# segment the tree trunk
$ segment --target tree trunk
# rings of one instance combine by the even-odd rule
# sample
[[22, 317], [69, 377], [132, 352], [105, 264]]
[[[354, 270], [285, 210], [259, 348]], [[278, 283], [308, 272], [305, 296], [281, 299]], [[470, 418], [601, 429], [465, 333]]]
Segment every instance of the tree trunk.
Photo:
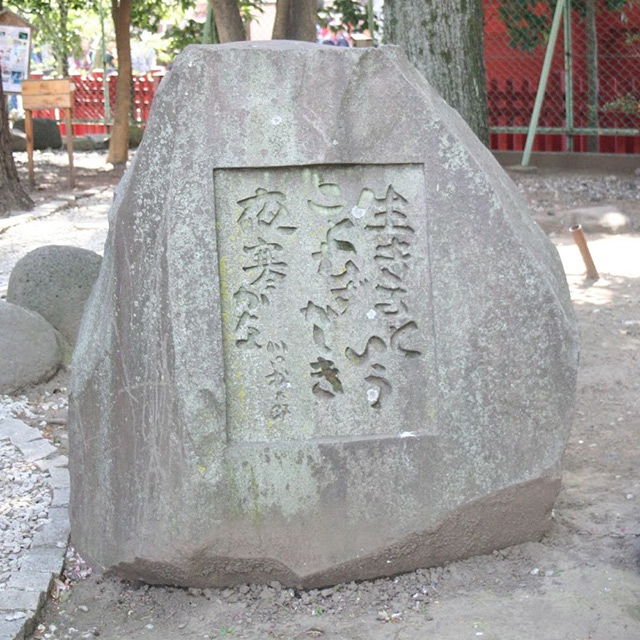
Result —
[[67, 3], [62, 0], [59, 4], [59, 18], [60, 36], [59, 41], [60, 69], [63, 77], [67, 77], [69, 74], [69, 58], [71, 54], [68, 44], [69, 44], [68, 35], [68, 14], [69, 8]]
[[297, 40], [315, 42], [317, 37], [316, 30], [317, 8], [317, 0], [277, 0], [275, 21], [271, 39], [282, 39]]
[[213, 7], [212, 0], [208, 0], [207, 5], [207, 12], [203, 32], [202, 44], [218, 44], [219, 42], [213, 11]]
[[[599, 89], [598, 84], [598, 55], [597, 36], [596, 13], [595, 0], [587, 0], [586, 5], [585, 25], [586, 45], [587, 94], [587, 105], [588, 113], [587, 126], [590, 128], [597, 128], [599, 123], [598, 114]], [[590, 152], [598, 152], [598, 135], [587, 137], [587, 150]]]
[[384, 22], [386, 40], [404, 47], [410, 60], [451, 106], [457, 110], [484, 144], [489, 143], [486, 77], [484, 61], [482, 0], [386, 0], [384, 6], [385, 18]]
[[238, 2], [237, 0], [210, 0], [213, 12], [217, 34], [220, 43], [246, 40], [246, 34], [240, 13]]
[[0, 83], [0, 218], [5, 217], [12, 211], [22, 211], [31, 209], [34, 205], [31, 199], [21, 186], [13, 159], [11, 145], [8, 116], [5, 99], [1, 81]]
[[116, 165], [126, 164], [128, 157], [129, 123], [129, 118], [131, 103], [131, 83], [132, 67], [130, 42], [131, 0], [112, 0], [112, 15], [115, 27], [118, 64], [118, 75], [116, 87], [116, 104], [114, 112], [114, 122], [110, 138], [107, 162]]

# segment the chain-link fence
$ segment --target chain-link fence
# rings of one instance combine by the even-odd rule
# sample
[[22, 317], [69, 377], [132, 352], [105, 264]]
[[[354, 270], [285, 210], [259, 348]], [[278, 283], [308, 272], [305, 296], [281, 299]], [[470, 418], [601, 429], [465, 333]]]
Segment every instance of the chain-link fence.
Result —
[[[112, 114], [115, 107], [116, 95], [117, 74], [113, 74], [107, 77], [107, 84], [108, 106], [105, 100], [105, 84], [102, 72], [96, 72], [89, 74], [70, 75], [74, 85], [72, 116], [72, 124], [74, 137], [95, 133], [106, 133], [112, 122]], [[133, 76], [131, 87], [132, 94], [131, 121], [146, 124], [154, 95], [163, 74]], [[62, 115], [51, 109], [34, 111], [34, 117], [52, 118], [61, 119]], [[61, 122], [60, 127], [63, 136], [66, 132], [65, 125]], [[30, 79], [37, 79], [38, 75], [32, 74]]]
[[[566, 0], [568, 7], [559, 28], [540, 112], [534, 150], [557, 151], [565, 150], [628, 153], [640, 153], [640, 0]], [[485, 58], [487, 70], [491, 147], [500, 150], [523, 150], [527, 129], [531, 120], [557, 0], [544, 0], [524, 3], [519, 0], [485, 0]]]

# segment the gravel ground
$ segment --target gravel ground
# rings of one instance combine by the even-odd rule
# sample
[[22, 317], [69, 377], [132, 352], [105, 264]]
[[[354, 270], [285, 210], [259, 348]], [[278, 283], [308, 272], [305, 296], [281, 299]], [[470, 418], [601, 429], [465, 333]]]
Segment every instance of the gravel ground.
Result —
[[47, 521], [48, 509], [51, 502], [51, 493], [43, 472], [39, 471], [35, 465], [25, 461], [16, 447], [5, 441], [0, 441], [0, 590], [6, 584], [12, 572], [17, 571], [20, 567], [21, 556], [29, 549], [35, 532], [41, 529]]
[[[34, 171], [36, 186], [32, 187], [28, 186], [27, 152], [14, 152], [14, 158], [20, 179], [36, 205], [63, 196], [80, 193], [87, 189], [100, 189], [107, 186], [113, 186], [122, 174], [122, 170], [114, 170], [113, 165], [106, 164], [106, 151], [74, 151], [74, 162], [75, 188], [72, 192], [68, 187], [68, 156], [66, 150], [39, 150], [34, 152]], [[135, 156], [135, 151], [131, 151], [130, 157]]]
[[510, 173], [512, 178], [528, 198], [530, 207], [534, 213], [543, 213], [549, 215], [557, 215], [568, 209], [603, 203], [610, 203], [640, 200], [640, 186], [637, 175], [605, 175], [576, 173], [558, 174], [547, 173], [543, 174], [526, 174]]
[[560, 173], [524, 174], [513, 172], [509, 174], [526, 198], [533, 216], [538, 223], [551, 237], [565, 233], [570, 225], [582, 221], [585, 213], [603, 214], [607, 211], [619, 212], [629, 217], [628, 231], [640, 231], [640, 182], [637, 176], [628, 174], [612, 175], [593, 173]]
[[[638, 179], [630, 175], [547, 173], [511, 175], [529, 201], [533, 217], [552, 235], [564, 261], [583, 335], [583, 350], [575, 421], [564, 462], [564, 487], [557, 504], [551, 532], [540, 542], [526, 544], [442, 567], [412, 572], [395, 578], [339, 585], [325, 590], [299, 591], [283, 588], [277, 583], [204, 590], [149, 586], [94, 574], [71, 549], [64, 578], [51, 598], [33, 638], [180, 639], [188, 640], [233, 637], [253, 639], [416, 640], [428, 637], [443, 640], [637, 640], [640, 636], [640, 491], [638, 434], [640, 427], [640, 206]], [[0, 235], [0, 270], [10, 269], [13, 262], [33, 246], [30, 237], [57, 243], [66, 241], [66, 216], [92, 221], [90, 229], [77, 224], [73, 244], [97, 246], [106, 233], [106, 212], [92, 213], [91, 202], [78, 201], [60, 214], [44, 234], [34, 221]], [[627, 233], [618, 236], [590, 233], [589, 242], [602, 277], [597, 283], [586, 286], [580, 257], [566, 229], [575, 218], [574, 209], [589, 212], [599, 206], [614, 209], [628, 217]], [[40, 427], [48, 439], [66, 451], [66, 376], [64, 372], [49, 383], [25, 391], [24, 421]], [[0, 448], [0, 469], [8, 469], [21, 462], [4, 446]], [[34, 479], [34, 496], [18, 520], [30, 519], [38, 495]], [[63, 161], [45, 171], [64, 176]], [[4, 549], [5, 538], [0, 523], [0, 547]], [[61, 236], [54, 234], [56, 223], [63, 230]]]

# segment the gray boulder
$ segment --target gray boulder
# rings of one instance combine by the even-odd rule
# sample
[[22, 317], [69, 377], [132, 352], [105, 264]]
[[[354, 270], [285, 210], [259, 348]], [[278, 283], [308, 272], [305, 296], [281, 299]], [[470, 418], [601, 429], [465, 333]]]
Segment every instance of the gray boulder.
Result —
[[140, 149], [116, 191], [102, 268], [74, 352], [70, 425], [72, 543], [94, 566], [113, 567], [124, 577], [200, 587], [270, 580], [307, 587], [393, 574], [541, 538], [560, 487], [560, 463], [571, 421], [578, 355], [577, 328], [559, 255], [528, 214], [522, 196], [485, 147], [409, 63], [399, 48], [351, 49], [278, 41], [187, 47], [160, 86]]
[[31, 385], [50, 379], [61, 366], [63, 353], [56, 331], [43, 317], [36, 313], [4, 301], [0, 301], [0, 393], [12, 393]]
[[74, 151], [93, 151], [97, 149], [98, 145], [96, 141], [93, 137], [87, 136], [81, 136], [83, 137], [74, 138], [73, 145]]
[[64, 337], [71, 346], [75, 345], [76, 339], [86, 302], [97, 278], [101, 262], [101, 256], [91, 251], [77, 247], [61, 245], [46, 245], [38, 248], [30, 252], [18, 261], [11, 272], [7, 293], [7, 301], [38, 313], [51, 323]]
[[[33, 118], [34, 149], [38, 150], [51, 149], [58, 149], [62, 147], [62, 139], [57, 122], [53, 119], [43, 118]], [[14, 124], [14, 130], [25, 132], [25, 120], [17, 120]]]
[[11, 150], [14, 152], [21, 152], [26, 151], [26, 135], [24, 132], [17, 129], [11, 128], [10, 130]]

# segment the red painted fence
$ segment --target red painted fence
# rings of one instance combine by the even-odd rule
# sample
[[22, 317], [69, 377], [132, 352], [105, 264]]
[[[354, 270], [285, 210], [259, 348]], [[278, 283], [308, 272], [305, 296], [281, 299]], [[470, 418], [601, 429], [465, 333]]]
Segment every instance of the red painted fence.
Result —
[[[102, 72], [96, 72], [92, 74], [70, 76], [75, 86], [72, 113], [73, 136], [81, 136], [93, 133], [105, 133], [107, 129], [105, 122], [104, 86]], [[160, 73], [141, 76], [134, 76], [132, 80], [132, 120], [143, 125], [147, 122], [151, 105], [156, 89], [164, 74]], [[115, 109], [117, 74], [108, 75], [107, 81], [110, 109]], [[34, 111], [34, 117], [51, 118], [60, 117], [54, 109]], [[62, 136], [66, 134], [65, 124], [61, 122], [60, 127]], [[31, 73], [31, 79], [38, 79], [37, 75]]]

